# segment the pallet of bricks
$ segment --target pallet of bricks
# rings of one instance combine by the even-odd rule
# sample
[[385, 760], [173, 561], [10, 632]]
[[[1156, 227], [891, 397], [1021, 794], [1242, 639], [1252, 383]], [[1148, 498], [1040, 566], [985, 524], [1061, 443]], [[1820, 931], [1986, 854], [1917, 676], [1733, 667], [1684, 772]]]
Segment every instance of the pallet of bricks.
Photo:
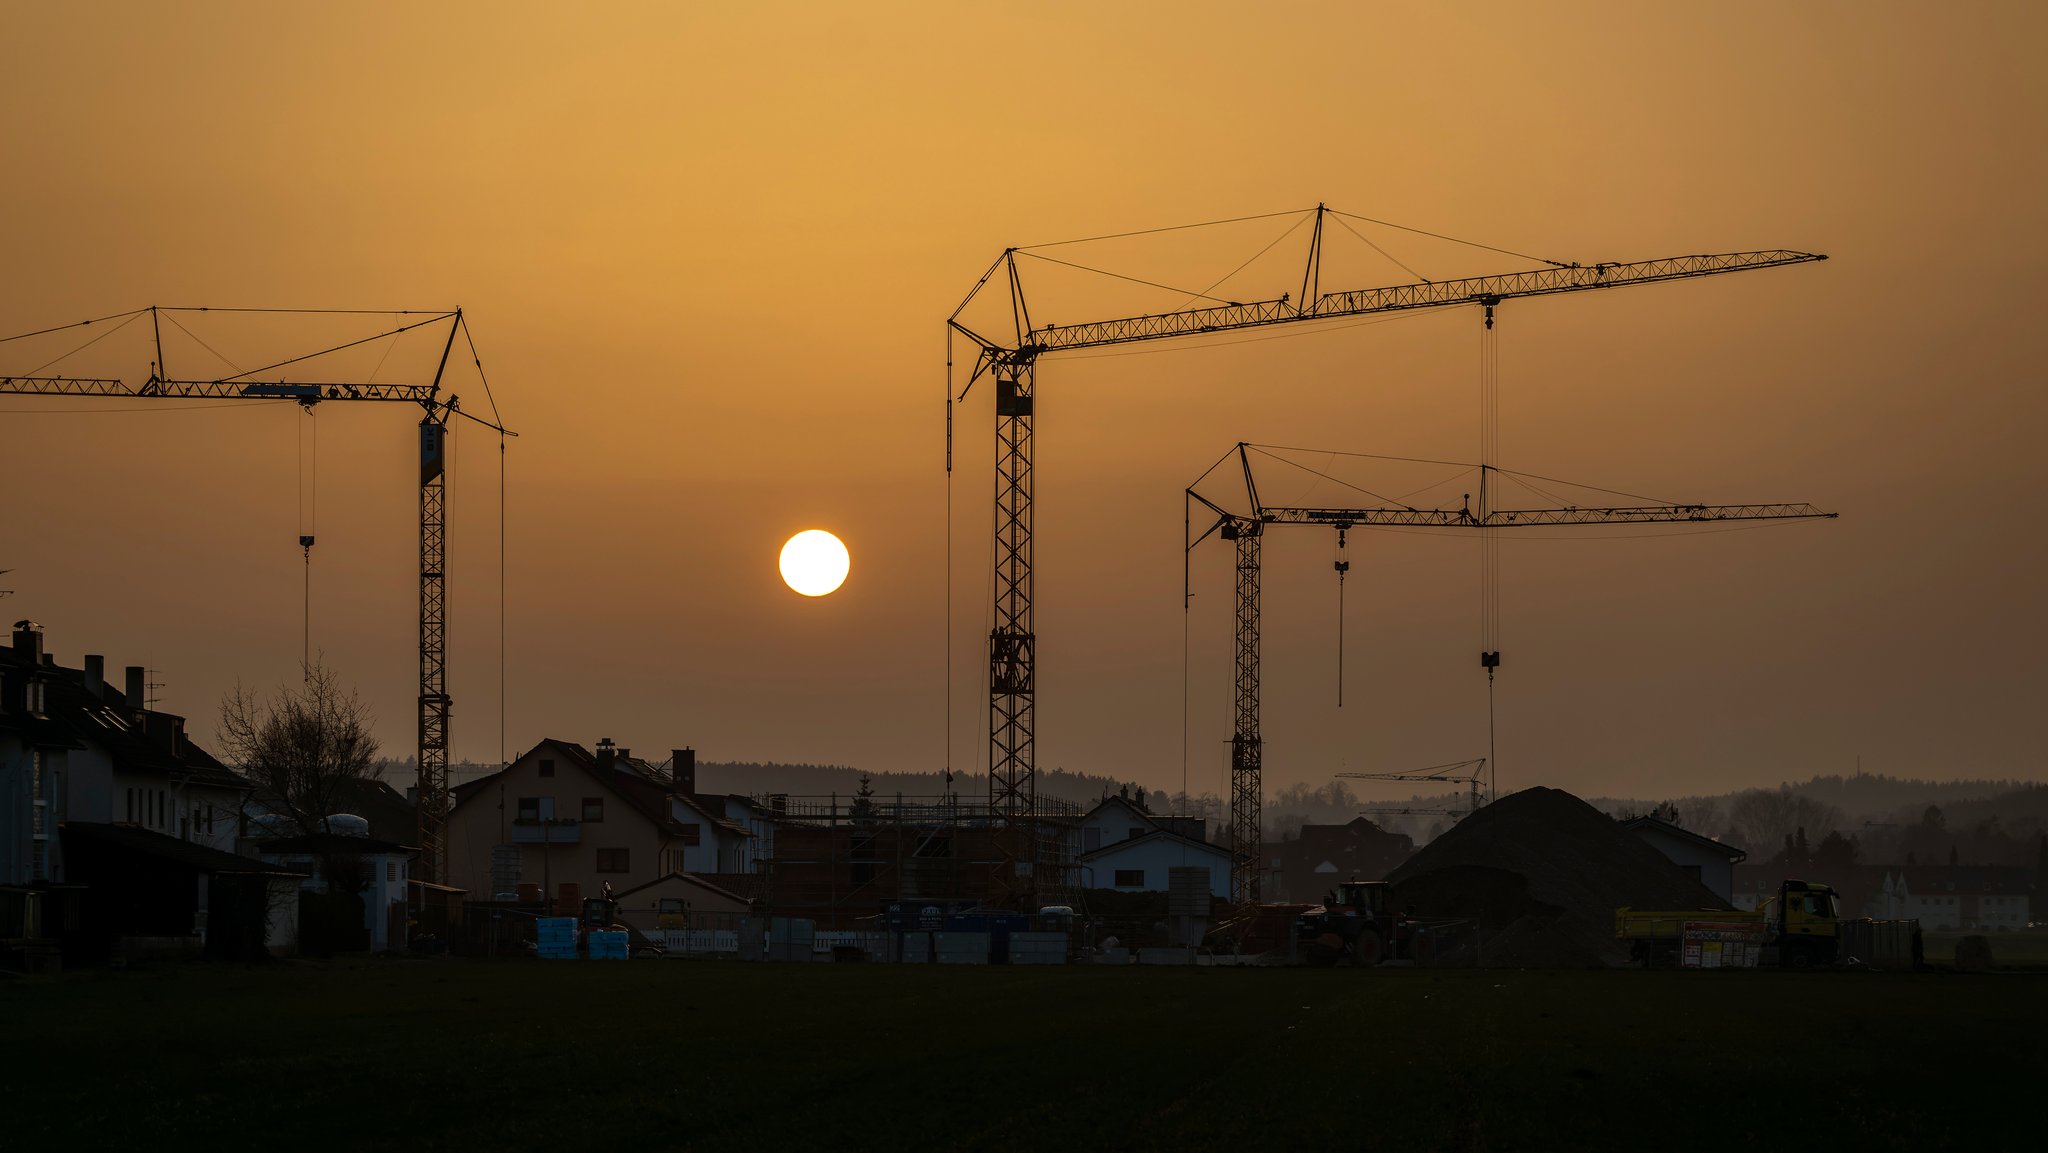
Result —
[[590, 960], [629, 960], [629, 934], [622, 930], [593, 930], [587, 934], [588, 956]]
[[562, 959], [573, 960], [577, 958], [576, 923], [575, 918], [561, 917], [557, 918], [539, 918], [535, 921], [538, 935], [538, 956], [542, 959]]

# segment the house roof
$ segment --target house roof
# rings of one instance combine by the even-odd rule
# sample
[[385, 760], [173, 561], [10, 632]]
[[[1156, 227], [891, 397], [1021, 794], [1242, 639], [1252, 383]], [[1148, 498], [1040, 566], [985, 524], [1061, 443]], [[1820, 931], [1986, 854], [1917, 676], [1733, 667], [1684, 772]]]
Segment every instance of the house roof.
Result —
[[713, 895], [742, 904], [750, 903], [748, 898], [712, 884], [693, 874], [680, 872], [670, 872], [654, 879], [613, 894], [614, 898], [621, 900], [635, 893], [666, 883], [679, 882], [705, 891]]
[[250, 784], [183, 733], [183, 717], [159, 711], [129, 709], [119, 691], [103, 681], [97, 694], [87, 686], [84, 671], [50, 664], [31, 665], [14, 649], [0, 647], [0, 664], [11, 665], [17, 675], [32, 675], [45, 685], [43, 715], [0, 714], [0, 731], [13, 731], [29, 743], [76, 749], [96, 745], [106, 750], [116, 771], [164, 776], [186, 783], [244, 791]]
[[309, 853], [318, 854], [393, 855], [416, 856], [417, 849], [385, 841], [329, 832], [323, 832], [265, 841], [257, 847], [259, 852], [269, 855]]
[[2015, 895], [2030, 892], [2031, 870], [2023, 866], [1937, 865], [1883, 866], [1884, 872], [1901, 878], [1910, 894], [1924, 896], [1945, 895]]
[[133, 825], [67, 822], [59, 826], [61, 836], [68, 841], [81, 842], [148, 856], [186, 866], [205, 873], [305, 876], [303, 871], [280, 867], [254, 858], [241, 856], [168, 836]]
[[1656, 817], [1646, 815], [1623, 822], [1621, 827], [1639, 835], [1648, 832], [1670, 836], [1720, 853], [1733, 862], [1740, 862], [1748, 856], [1746, 851], [1691, 831]]
[[1114, 793], [1105, 797], [1080, 817], [1080, 821], [1084, 823], [1102, 810], [1112, 805], [1120, 806], [1131, 814], [1149, 823], [1153, 820], [1152, 816], [1123, 796]]
[[1155, 830], [1140, 836], [1124, 839], [1080, 854], [1079, 859], [1084, 860], [1106, 856], [1153, 842], [1176, 843], [1195, 850], [1227, 858], [1229, 853], [1224, 847], [1210, 843], [1198, 841], [1163, 830]]
[[611, 768], [600, 766], [593, 754], [576, 743], [553, 738], [545, 738], [505, 768], [495, 773], [460, 784], [453, 791], [458, 805], [479, 793], [488, 785], [534, 754], [546, 749], [556, 754], [557, 759], [572, 764], [619, 796], [632, 808], [669, 835], [679, 835], [683, 824], [675, 818], [670, 805], [670, 798], [678, 799], [709, 822], [738, 835], [750, 835], [746, 827], [709, 811], [702, 802], [677, 792], [628, 765], [622, 765], [615, 759]]

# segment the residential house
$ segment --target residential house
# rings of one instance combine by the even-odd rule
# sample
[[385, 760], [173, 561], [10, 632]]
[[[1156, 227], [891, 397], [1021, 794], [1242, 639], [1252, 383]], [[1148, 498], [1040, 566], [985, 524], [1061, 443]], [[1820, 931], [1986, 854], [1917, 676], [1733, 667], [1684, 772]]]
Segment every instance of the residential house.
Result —
[[[0, 906], [8, 919], [0, 935], [57, 937], [83, 932], [85, 943], [66, 950], [84, 957], [105, 954], [117, 937], [164, 937], [166, 926], [184, 925], [176, 935], [204, 938], [209, 923], [207, 894], [220, 876], [261, 874], [259, 864], [229, 860], [248, 783], [187, 737], [182, 717], [147, 707], [145, 669], [129, 666], [124, 689], [105, 682], [103, 656], [87, 655], [79, 669], [60, 666], [45, 648], [43, 630], [23, 620], [14, 626], [11, 647], [0, 651], [0, 882], [11, 894]], [[138, 894], [153, 892], [156, 881], [141, 875], [166, 864], [191, 882], [190, 917], [182, 916], [183, 900], [125, 928], [122, 918], [142, 914]], [[76, 849], [94, 856], [87, 868], [75, 868], [67, 856]], [[111, 828], [134, 830], [148, 836], [94, 832]], [[216, 855], [185, 853], [177, 845], [195, 846]], [[261, 904], [254, 897], [236, 907]]]
[[1264, 850], [1271, 877], [1262, 894], [1265, 900], [1302, 903], [1320, 903], [1340, 880], [1381, 880], [1413, 854], [1415, 846], [1410, 836], [1385, 830], [1362, 815], [1345, 824], [1304, 824], [1293, 839], [1265, 843]]
[[[541, 885], [551, 903], [573, 902], [578, 895], [596, 895], [608, 883], [616, 893], [670, 873], [733, 872], [746, 855], [747, 827], [726, 817], [723, 797], [698, 798], [692, 771], [679, 780], [604, 740], [595, 754], [578, 744], [550, 738], [542, 741], [499, 772], [456, 786], [447, 828], [450, 883], [459, 888], [496, 897], [515, 892], [520, 884]], [[695, 758], [678, 755], [673, 763], [693, 767]]]
[[1912, 865], [1882, 866], [1883, 878], [1878, 894], [1866, 905], [1865, 914], [1882, 919], [1903, 918], [1917, 919], [1924, 930], [2005, 931], [2023, 929], [2029, 924], [2029, 899], [2032, 887], [2032, 870], [2019, 866]]
[[614, 894], [620, 919], [644, 932], [652, 932], [662, 927], [660, 920], [664, 901], [680, 902], [684, 923], [675, 927], [699, 930], [732, 930], [737, 928], [739, 919], [753, 911], [754, 903], [746, 897], [726, 890], [700, 877], [681, 873], [671, 873]]
[[1733, 901], [1735, 885], [1735, 866], [1747, 858], [1745, 851], [1653, 816], [1646, 815], [1622, 822], [1622, 827], [1656, 849], [1687, 873], [1726, 901]]
[[[345, 815], [331, 819], [332, 831], [262, 841], [257, 850], [260, 859], [305, 876], [301, 891], [360, 905], [360, 910], [351, 909], [348, 928], [362, 931], [357, 942], [321, 942], [329, 947], [319, 951], [365, 949], [376, 952], [406, 947], [407, 899], [415, 849], [367, 836], [367, 819]], [[312, 931], [308, 918], [301, 917], [302, 930]]]
[[1214, 897], [1227, 900], [1230, 895], [1230, 853], [1225, 847], [1190, 839], [1158, 828], [1080, 853], [1077, 861], [1082, 887], [1134, 892], [1168, 892], [1170, 868], [1196, 867], [1208, 870], [1210, 891]]
[[1070, 856], [1077, 857], [1114, 843], [1143, 836], [1160, 829], [1153, 817], [1124, 793], [1106, 795], [1076, 823], [1071, 832]]

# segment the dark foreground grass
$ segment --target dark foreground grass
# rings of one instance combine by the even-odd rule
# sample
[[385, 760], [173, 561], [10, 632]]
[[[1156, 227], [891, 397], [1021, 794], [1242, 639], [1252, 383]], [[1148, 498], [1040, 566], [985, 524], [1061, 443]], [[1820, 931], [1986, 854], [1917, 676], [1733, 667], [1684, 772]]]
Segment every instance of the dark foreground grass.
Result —
[[0, 1022], [8, 1053], [0, 1097], [8, 1148], [33, 1149], [485, 1150], [1146, 1148], [1340, 1150], [1738, 1149], [1985, 1150], [2038, 1147], [2027, 1134], [2048, 1061], [2048, 977], [1864, 974], [957, 968], [689, 963], [497, 963], [393, 961], [232, 969], [197, 966], [0, 982]]

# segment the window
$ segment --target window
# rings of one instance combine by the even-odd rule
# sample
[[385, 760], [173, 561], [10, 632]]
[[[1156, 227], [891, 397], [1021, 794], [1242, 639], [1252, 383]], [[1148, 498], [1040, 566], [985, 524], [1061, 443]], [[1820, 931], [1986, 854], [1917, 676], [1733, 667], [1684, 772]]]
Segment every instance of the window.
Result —
[[684, 846], [697, 846], [701, 844], [701, 825], [694, 823], [681, 825], [680, 840]]
[[1144, 834], [1145, 829], [1137, 826], [1132, 826], [1128, 828], [1127, 839], [1137, 838]]
[[1093, 851], [1101, 847], [1101, 828], [1093, 826], [1084, 829], [1083, 851]]
[[601, 848], [596, 850], [596, 872], [601, 873], [625, 873], [629, 871], [629, 851], [624, 848], [607, 849]]
[[1699, 864], [1681, 866], [1685, 873], [1695, 881], [1702, 881], [1702, 868]]
[[520, 797], [517, 802], [516, 819], [520, 821], [532, 822], [539, 820], [539, 797]]
[[1143, 888], [1145, 884], [1145, 874], [1143, 869], [1119, 869], [1114, 871], [1114, 886], [1120, 888]]
[[386, 875], [388, 883], [396, 883], [398, 880], [398, 864], [395, 862], [387, 862], [387, 870]]
[[545, 778], [552, 778], [555, 774], [555, 761], [550, 758], [544, 758], [539, 761], [538, 768], [538, 776]]
[[581, 802], [582, 822], [603, 822], [603, 797], [584, 797]]
[[130, 786], [126, 791], [126, 822], [133, 823], [136, 819], [136, 790]]

